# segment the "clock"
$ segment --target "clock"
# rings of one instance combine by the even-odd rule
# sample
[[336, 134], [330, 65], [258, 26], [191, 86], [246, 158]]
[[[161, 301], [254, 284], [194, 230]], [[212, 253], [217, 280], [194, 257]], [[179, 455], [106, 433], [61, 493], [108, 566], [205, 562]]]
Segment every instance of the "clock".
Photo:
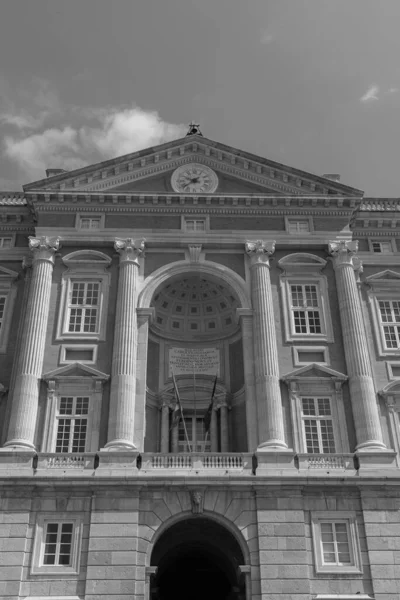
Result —
[[215, 172], [210, 168], [204, 165], [196, 163], [191, 163], [178, 167], [173, 173], [171, 179], [171, 184], [175, 192], [182, 193], [212, 193], [217, 189], [218, 183], [218, 178]]

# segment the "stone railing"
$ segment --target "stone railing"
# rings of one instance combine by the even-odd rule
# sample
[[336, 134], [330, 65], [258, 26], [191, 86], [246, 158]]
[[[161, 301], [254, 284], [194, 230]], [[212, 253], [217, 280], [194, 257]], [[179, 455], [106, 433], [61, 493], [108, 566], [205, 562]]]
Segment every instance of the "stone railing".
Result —
[[353, 454], [298, 454], [299, 465], [299, 469], [332, 471], [330, 470], [350, 470], [354, 469], [354, 459]]
[[142, 458], [141, 471], [152, 471], [169, 469], [170, 470], [181, 470], [198, 471], [200, 470], [209, 472], [216, 471], [231, 471], [242, 472], [246, 470], [251, 471], [252, 465], [252, 455], [241, 453], [196, 453], [163, 454], [155, 453], [143, 453]]
[[89, 469], [94, 469], [94, 462], [95, 454], [81, 453], [40, 453], [38, 456], [38, 460], [37, 469], [67, 470], [74, 469], [78, 470]]

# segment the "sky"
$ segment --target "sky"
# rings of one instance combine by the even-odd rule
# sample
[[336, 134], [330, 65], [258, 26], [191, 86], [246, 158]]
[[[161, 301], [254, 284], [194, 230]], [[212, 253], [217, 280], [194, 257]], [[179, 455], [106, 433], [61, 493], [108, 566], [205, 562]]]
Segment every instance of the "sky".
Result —
[[364, 190], [367, 196], [400, 197], [399, 165], [400, 157], [400, 0], [107, 0], [1, 0], [0, 39], [0, 190], [19, 191], [23, 184], [45, 177], [45, 168], [56, 167], [71, 170], [183, 136], [191, 119], [198, 122], [205, 137], [314, 174], [340, 173], [342, 183]]

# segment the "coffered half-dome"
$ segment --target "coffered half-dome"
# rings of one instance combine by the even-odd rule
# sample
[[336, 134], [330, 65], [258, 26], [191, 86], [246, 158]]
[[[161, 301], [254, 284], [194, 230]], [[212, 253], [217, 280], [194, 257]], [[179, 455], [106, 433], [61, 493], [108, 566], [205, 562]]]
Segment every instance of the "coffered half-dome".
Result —
[[205, 339], [231, 336], [239, 328], [235, 318], [235, 312], [239, 304], [237, 299], [230, 289], [226, 286], [198, 275], [188, 275], [169, 282], [156, 293], [151, 304], [155, 307], [155, 317], [152, 328], [156, 332], [162, 335], [178, 339]]

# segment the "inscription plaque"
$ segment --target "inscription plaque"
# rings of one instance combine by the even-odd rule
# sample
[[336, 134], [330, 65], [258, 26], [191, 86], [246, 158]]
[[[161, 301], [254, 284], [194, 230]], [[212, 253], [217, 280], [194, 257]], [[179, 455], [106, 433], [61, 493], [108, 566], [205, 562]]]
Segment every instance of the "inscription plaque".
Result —
[[175, 375], [192, 375], [194, 369], [196, 374], [211, 375], [216, 375], [220, 376], [220, 351], [216, 348], [169, 348], [169, 376], [172, 377], [172, 368]]

